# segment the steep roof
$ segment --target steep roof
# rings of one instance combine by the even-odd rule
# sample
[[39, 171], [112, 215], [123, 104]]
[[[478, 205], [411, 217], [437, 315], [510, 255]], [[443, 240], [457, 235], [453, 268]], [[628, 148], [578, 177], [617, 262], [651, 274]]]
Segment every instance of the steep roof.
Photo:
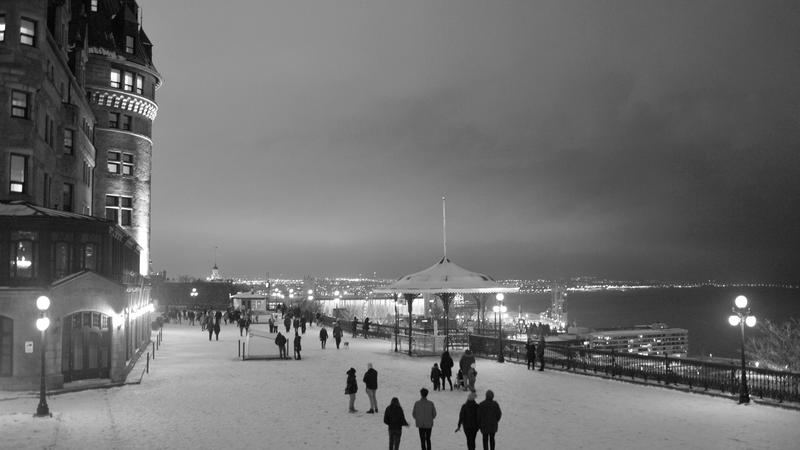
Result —
[[4, 216], [11, 217], [36, 217], [73, 219], [99, 223], [110, 223], [109, 221], [92, 216], [77, 213], [69, 212], [47, 208], [31, 204], [27, 202], [18, 200], [12, 201], [0, 201], [0, 217]]
[[439, 262], [425, 270], [401, 277], [397, 281], [386, 288], [377, 290], [376, 292], [431, 294], [442, 293], [509, 293], [518, 291], [519, 287], [506, 287], [487, 275], [467, 270], [451, 262], [447, 257], [443, 257]]

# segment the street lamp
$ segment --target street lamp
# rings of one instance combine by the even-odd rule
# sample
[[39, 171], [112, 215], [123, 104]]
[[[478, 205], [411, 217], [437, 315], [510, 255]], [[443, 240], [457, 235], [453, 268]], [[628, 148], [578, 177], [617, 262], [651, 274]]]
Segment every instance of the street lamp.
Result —
[[394, 332], [395, 336], [395, 352], [398, 352], [399, 329], [399, 321], [398, 302], [399, 294], [395, 293], [394, 296], [395, 321], [395, 328]]
[[507, 311], [507, 307], [503, 303], [504, 297], [504, 293], [498, 293], [495, 297], [498, 303], [498, 305], [493, 306], [493, 310], [495, 313], [495, 325], [498, 326], [498, 312], [500, 316], [498, 331], [499, 352], [497, 359], [498, 363], [503, 363], [504, 359], [502, 337], [502, 315]]
[[39, 296], [36, 301], [36, 305], [40, 312], [40, 316], [36, 321], [36, 328], [41, 331], [40, 351], [41, 357], [40, 398], [35, 417], [51, 416], [46, 400], [46, 384], [45, 375], [46, 371], [45, 360], [45, 333], [50, 324], [50, 320], [45, 316], [45, 312], [50, 306], [50, 299], [46, 296]]
[[752, 315], [748, 306], [748, 300], [744, 295], [740, 295], [735, 298], [732, 313], [728, 320], [731, 326], [740, 326], [741, 334], [741, 380], [739, 388], [739, 404], [746, 404], [750, 401], [746, 375], [746, 368], [744, 342], [744, 335], [745, 325], [753, 328], [756, 324], [756, 317]]

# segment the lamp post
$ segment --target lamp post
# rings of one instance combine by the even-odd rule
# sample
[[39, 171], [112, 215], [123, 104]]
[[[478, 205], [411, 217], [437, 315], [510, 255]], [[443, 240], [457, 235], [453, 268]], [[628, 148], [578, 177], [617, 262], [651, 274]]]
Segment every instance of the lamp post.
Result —
[[493, 306], [493, 310], [495, 313], [495, 325], [498, 326], [498, 314], [500, 317], [499, 321], [498, 334], [499, 350], [497, 360], [500, 364], [504, 362], [504, 356], [502, 338], [502, 314], [506, 312], [507, 308], [503, 303], [504, 298], [504, 294], [498, 293], [495, 297], [498, 303], [497, 305]]
[[740, 326], [741, 334], [741, 380], [739, 388], [739, 404], [746, 404], [750, 402], [749, 392], [747, 384], [744, 339], [744, 335], [745, 325], [753, 328], [756, 324], [756, 317], [752, 315], [748, 306], [748, 299], [742, 295], [738, 295], [734, 301], [734, 306], [728, 320], [731, 326]]
[[41, 357], [40, 398], [35, 417], [39, 417], [50, 416], [50, 412], [46, 400], [46, 381], [45, 376], [46, 372], [45, 357], [45, 334], [50, 322], [49, 318], [44, 315], [50, 305], [50, 299], [46, 296], [39, 296], [36, 301], [36, 305], [40, 312], [40, 316], [36, 321], [36, 328], [41, 331], [40, 351]]
[[399, 321], [398, 302], [399, 294], [395, 293], [394, 296], [395, 321], [395, 328], [394, 332], [395, 336], [395, 347], [394, 351], [398, 353], [399, 329]]

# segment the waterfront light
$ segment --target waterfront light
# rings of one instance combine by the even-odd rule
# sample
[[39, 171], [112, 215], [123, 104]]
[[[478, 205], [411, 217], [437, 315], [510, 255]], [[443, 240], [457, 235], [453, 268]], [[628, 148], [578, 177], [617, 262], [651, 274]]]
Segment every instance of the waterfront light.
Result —
[[498, 329], [498, 338], [499, 350], [497, 360], [498, 362], [503, 363], [504, 361], [504, 357], [502, 337], [502, 318], [503, 314], [507, 311], [507, 307], [503, 303], [504, 297], [504, 293], [498, 293], [495, 297], [498, 303], [492, 308], [495, 313], [495, 321], [496, 327], [498, 324], [498, 314], [500, 317]]
[[46, 349], [46, 331], [50, 324], [50, 320], [45, 314], [51, 303], [47, 296], [41, 296], [36, 299], [36, 305], [40, 312], [40, 316], [36, 321], [36, 327], [41, 333], [40, 345], [41, 363], [40, 390], [40, 396], [35, 417], [39, 417], [50, 416], [49, 408], [46, 401], [46, 381], [45, 377], [46, 371], [45, 359]]
[[728, 321], [731, 326], [739, 326], [741, 331], [740, 338], [741, 364], [741, 379], [739, 389], [739, 404], [746, 404], [750, 402], [749, 392], [747, 384], [745, 350], [744, 346], [745, 336], [745, 325], [752, 327], [756, 325], [756, 317], [752, 315], [748, 304], [748, 300], [744, 295], [740, 295], [735, 298], [732, 310], [733, 314], [729, 316]]

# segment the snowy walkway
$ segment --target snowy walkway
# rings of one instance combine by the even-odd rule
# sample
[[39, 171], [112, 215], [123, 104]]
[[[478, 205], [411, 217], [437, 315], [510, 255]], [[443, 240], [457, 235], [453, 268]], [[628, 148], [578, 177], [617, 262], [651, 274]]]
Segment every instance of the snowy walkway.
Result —
[[[167, 325], [164, 329], [164, 341], [142, 384], [57, 395], [47, 399], [54, 418], [33, 419], [38, 399], [27, 397], [0, 401], [0, 449], [184, 449], [354, 449], [373, 450], [387, 448], [388, 437], [381, 415], [348, 414], [344, 390], [346, 369], [356, 367], [359, 386], [356, 407], [363, 412], [369, 406], [361, 379], [369, 361], [379, 372], [378, 403], [383, 410], [393, 395], [398, 397], [412, 426], [404, 430], [401, 449], [419, 449], [419, 440], [410, 415], [420, 387], [431, 387], [427, 377], [434, 358], [413, 358], [391, 352], [389, 341], [350, 339], [350, 350], [336, 350], [331, 338], [325, 351], [319, 349], [318, 328], [311, 328], [303, 338], [303, 360], [238, 361], [237, 356], [238, 329], [224, 326], [219, 341], [210, 342], [198, 327]], [[731, 400], [560, 372], [530, 372], [522, 366], [477, 360], [479, 401], [487, 388], [493, 389], [504, 414], [496, 440], [500, 449], [638, 449], [649, 448], [718, 449], [794, 449], [800, 440], [800, 412], [759, 405], [740, 406]], [[463, 392], [444, 391], [428, 395], [438, 409], [432, 440], [436, 450], [466, 448], [463, 433], [454, 433], [459, 408], [466, 396]]]

